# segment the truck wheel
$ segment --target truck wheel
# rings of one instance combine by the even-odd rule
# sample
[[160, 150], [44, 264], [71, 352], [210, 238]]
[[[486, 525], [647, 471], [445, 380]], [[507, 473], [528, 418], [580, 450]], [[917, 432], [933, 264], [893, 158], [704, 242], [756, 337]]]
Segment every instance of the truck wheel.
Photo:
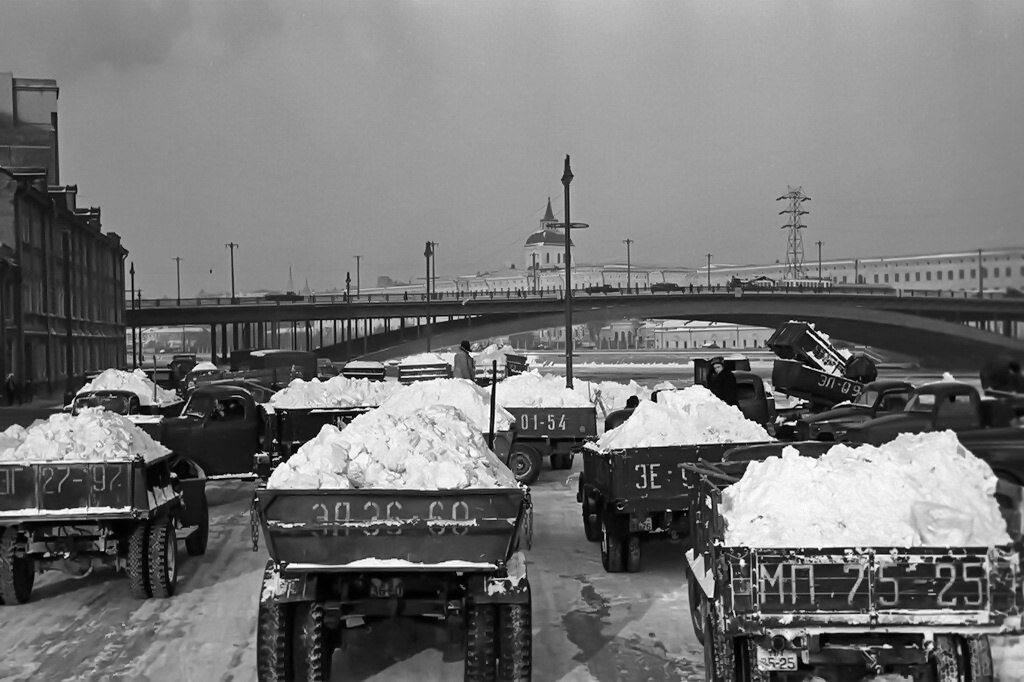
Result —
[[0, 588], [0, 603], [12, 606], [29, 602], [34, 582], [34, 564], [31, 558], [16, 556], [18, 533], [15, 527], [0, 531]]
[[498, 679], [502, 682], [527, 682], [531, 679], [532, 659], [532, 645], [531, 602], [528, 591], [528, 601], [524, 604], [503, 604], [499, 606], [498, 616], [499, 638]]
[[963, 672], [966, 667], [960, 644], [960, 638], [946, 635], [937, 635], [935, 639], [935, 644], [932, 654], [932, 662], [934, 669], [934, 682], [960, 682], [964, 680]]
[[687, 583], [690, 611], [693, 630], [696, 638], [701, 645], [705, 645], [704, 625], [707, 619], [707, 599], [699, 585], [694, 574], [691, 569], [687, 566]]
[[640, 537], [637, 535], [629, 535], [626, 545], [626, 568], [627, 572], [635, 573], [642, 571]]
[[608, 521], [604, 521], [602, 527], [601, 553], [602, 559], [602, 565], [608, 573], [622, 572], [625, 568], [625, 549], [624, 544], [625, 534], [616, 526], [610, 527]]
[[495, 680], [495, 662], [497, 658], [496, 625], [496, 611], [494, 605], [467, 602], [466, 611], [466, 620], [464, 678], [465, 682], [490, 682]]
[[326, 682], [330, 677], [330, 666], [333, 650], [328, 650], [323, 608], [320, 602], [304, 602], [296, 604], [293, 623], [292, 651], [293, 675], [292, 680], [310, 682]]
[[209, 529], [209, 512], [207, 500], [205, 494], [201, 497], [199, 517], [199, 522], [196, 529], [186, 538], [185, 545], [187, 552], [190, 556], [197, 556], [205, 554], [208, 545]]
[[705, 637], [704, 652], [706, 678], [707, 682], [734, 682], [736, 663], [735, 656], [735, 643], [733, 639], [718, 631], [713, 614], [709, 613], [704, 626]]
[[149, 550], [148, 554], [149, 580], [150, 589], [153, 597], [164, 598], [172, 596], [175, 592], [177, 580], [176, 554], [177, 550], [176, 535], [172, 518], [162, 518], [156, 520], [151, 526], [149, 534]]
[[585, 535], [587, 540], [591, 542], [600, 542], [602, 539], [602, 528], [600, 519], [598, 513], [598, 505], [590, 497], [584, 496], [582, 506], [582, 516]]
[[290, 614], [290, 604], [277, 602], [273, 600], [263, 601], [262, 596], [271, 575], [273, 562], [268, 560], [265, 569], [258, 612], [257, 633], [257, 682], [286, 682], [290, 668], [289, 653], [289, 636], [291, 631]]
[[137, 523], [128, 539], [128, 552], [126, 564], [126, 571], [128, 578], [130, 591], [133, 596], [140, 599], [150, 598], [152, 594], [149, 578], [149, 522], [144, 520]]
[[514, 475], [517, 481], [526, 485], [531, 485], [539, 476], [542, 464], [541, 457], [534, 448], [525, 445], [514, 444], [508, 458], [508, 466]]
[[966, 682], [994, 682], [994, 669], [988, 636], [981, 636], [964, 638], [964, 652], [966, 656]]

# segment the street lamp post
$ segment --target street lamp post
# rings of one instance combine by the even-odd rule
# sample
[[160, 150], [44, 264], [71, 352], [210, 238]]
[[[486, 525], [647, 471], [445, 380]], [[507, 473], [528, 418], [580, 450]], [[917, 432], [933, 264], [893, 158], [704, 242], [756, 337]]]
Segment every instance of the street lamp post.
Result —
[[623, 240], [623, 242], [627, 248], [627, 294], [631, 289], [631, 266], [630, 249], [631, 245], [635, 240], [628, 238]]
[[437, 242], [431, 241], [430, 243], [431, 247], [430, 251], [432, 279], [431, 286], [431, 290], [434, 296], [437, 297], [436, 274], [436, 250]]
[[713, 255], [712, 253], [706, 253], [707, 261], [707, 285], [710, 292], [711, 286], [711, 259]]
[[[427, 241], [425, 245], [424, 257], [426, 262], [425, 285], [426, 294], [425, 297], [426, 305], [429, 306], [431, 295], [431, 258], [433, 250], [433, 242]], [[426, 349], [429, 353], [431, 349], [431, 332], [432, 332], [428, 307], [427, 309], [426, 322], [427, 332]]]
[[[570, 184], [574, 177], [570, 167], [570, 157], [566, 154], [563, 175], [561, 180], [564, 187], [565, 207], [564, 235], [565, 247], [564, 263], [565, 273], [565, 350], [566, 388], [573, 389], [573, 371], [572, 298], [573, 300], [571, 277], [572, 266], [571, 255], [571, 229], [583, 229], [589, 226], [584, 223], [572, 223], [570, 217]], [[552, 227], [558, 227], [557, 223]]]
[[231, 282], [231, 298], [233, 304], [236, 297], [234, 262], [234, 251], [239, 245], [233, 242], [228, 242], [225, 246], [230, 249]]
[[357, 297], [361, 296], [360, 295], [361, 289], [360, 283], [361, 285], [360, 268], [361, 261], [362, 255], [355, 255], [354, 257], [357, 263], [357, 276], [356, 280], [357, 290]]
[[821, 250], [823, 242], [820, 240], [817, 241], [818, 253], [818, 275], [819, 285], [822, 278], [822, 263]]
[[538, 293], [538, 284], [537, 261], [537, 255], [534, 251], [531, 255], [532, 264], [533, 280], [533, 292], [534, 294]]
[[979, 290], [978, 294], [979, 298], [983, 298], [983, 283], [984, 281], [982, 265], [982, 249], [978, 249], [978, 274]]
[[176, 263], [177, 288], [176, 301], [176, 305], [180, 305], [180, 263], [182, 259], [180, 256], [175, 256], [177, 257], [172, 258]]
[[[132, 357], [133, 369], [138, 366], [137, 343], [137, 330], [133, 319], [132, 332]], [[134, 261], [131, 261], [130, 265], [131, 295], [131, 310], [134, 312], [136, 308], [135, 303], [135, 274]]]

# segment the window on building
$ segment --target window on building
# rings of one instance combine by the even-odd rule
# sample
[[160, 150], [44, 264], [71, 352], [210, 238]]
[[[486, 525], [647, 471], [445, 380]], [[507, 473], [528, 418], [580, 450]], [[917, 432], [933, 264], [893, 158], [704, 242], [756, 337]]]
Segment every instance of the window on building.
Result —
[[954, 278], [953, 271], [951, 270], [949, 270], [947, 274], [947, 277], [951, 282]]
[[933, 274], [929, 271], [925, 273], [927, 282], [928, 281], [931, 281], [931, 274]]
[[[848, 276], [844, 275], [842, 277], [842, 283], [847, 283], [847, 277]], [[1022, 275], [1024, 275], [1024, 267], [1022, 267]]]
[[976, 269], [972, 268], [971, 270], [970, 268], [970, 276], [972, 279], [976, 278], [977, 274]]
[[936, 278], [937, 280], [941, 280], [943, 279], [942, 275], [943, 275], [942, 271], [937, 271], [936, 274]]
[[545, 263], [548, 264], [550, 263], [550, 253], [548, 252], [546, 253], [545, 254]]
[[988, 269], [984, 267], [981, 268], [981, 273], [982, 277], [987, 277], [988, 275]]
[[873, 279], [874, 283], [878, 283], [879, 282], [879, 278], [878, 274], [873, 275]]
[[958, 279], [963, 280], [964, 278], [964, 270], [962, 269], [960, 269], [958, 273]]
[[915, 281], [920, 281], [921, 279], [921, 273], [919, 272], [915, 272]]
[[884, 282], [887, 283], [889, 282], [889, 276], [890, 275], [886, 274], [884, 276]]

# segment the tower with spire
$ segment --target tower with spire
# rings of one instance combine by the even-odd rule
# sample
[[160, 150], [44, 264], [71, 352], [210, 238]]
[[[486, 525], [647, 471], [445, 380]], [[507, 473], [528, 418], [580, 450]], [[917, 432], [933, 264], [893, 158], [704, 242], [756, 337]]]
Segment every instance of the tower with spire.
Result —
[[565, 250], [565, 231], [559, 224], [553, 214], [550, 197], [548, 197], [546, 211], [540, 221], [539, 230], [529, 236], [524, 245], [524, 267], [531, 273], [535, 267], [538, 270], [549, 270], [561, 268]]

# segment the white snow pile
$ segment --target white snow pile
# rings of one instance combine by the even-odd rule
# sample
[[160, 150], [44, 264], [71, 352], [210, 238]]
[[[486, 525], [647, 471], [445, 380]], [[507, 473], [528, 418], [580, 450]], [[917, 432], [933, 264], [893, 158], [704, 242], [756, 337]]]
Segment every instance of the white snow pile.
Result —
[[104, 371], [81, 388], [77, 393], [100, 390], [120, 390], [133, 392], [139, 396], [141, 405], [168, 405], [181, 401], [180, 397], [174, 392], [159, 387], [140, 369], [128, 371], [111, 368]]
[[436, 353], [422, 353], [404, 357], [397, 363], [401, 366], [418, 366], [444, 364], [450, 364], [452, 354], [448, 354], [448, 358]]
[[209, 361], [201, 361], [191, 368], [190, 372], [211, 371], [217, 371], [219, 368], [213, 363]]
[[275, 408], [349, 407], [364, 406], [377, 406], [402, 386], [398, 383], [373, 381], [363, 378], [349, 378], [339, 375], [324, 381], [315, 378], [309, 381], [298, 378], [291, 381], [287, 387], [276, 393], [270, 398], [270, 404]]
[[148, 462], [171, 452], [126, 418], [102, 408], [86, 408], [77, 415], [57, 413], [44, 420], [38, 420], [28, 428], [13, 426], [0, 434], [0, 461], [30, 462], [35, 461], [87, 461], [120, 460], [141, 456]]
[[345, 363], [344, 368], [347, 369], [380, 369], [384, 367], [384, 364], [378, 361], [353, 360]]
[[268, 481], [267, 488], [312, 489], [382, 488], [389, 489], [441, 490], [473, 488], [513, 487], [517, 485], [513, 475], [488, 448], [482, 434], [459, 409], [448, 405], [435, 405], [402, 414], [391, 413], [382, 407], [359, 416], [342, 430], [326, 424], [315, 439], [306, 443], [287, 461], [276, 468]]
[[565, 378], [557, 375], [541, 375], [537, 370], [508, 377], [498, 383], [495, 388], [497, 404], [507, 407], [593, 407], [593, 401], [588, 399], [584, 394], [565, 387]]
[[501, 375], [506, 371], [507, 355], [515, 352], [512, 347], [502, 344], [491, 344], [473, 356], [477, 371], [490, 375], [492, 368], [492, 363], [497, 362], [498, 374]]
[[593, 382], [575, 379], [574, 384], [574, 390], [582, 394], [589, 400], [596, 402], [599, 396], [602, 403], [607, 411], [623, 408], [630, 396], [636, 395], [642, 399], [649, 398], [651, 391], [633, 380], [626, 384], [612, 381]]
[[725, 545], [766, 547], [909, 546], [986, 546], [1007, 544], [1011, 541], [994, 495], [997, 480], [989, 465], [962, 447], [952, 431], [902, 435], [880, 447], [836, 445], [819, 458], [801, 456], [795, 448], [786, 446], [781, 456], [750, 464], [741, 480], [724, 490], [722, 512], [727, 522]]
[[723, 402], [704, 386], [694, 385], [678, 391], [668, 391], [658, 394], [658, 402], [642, 401], [629, 418], [619, 426], [603, 434], [596, 443], [590, 443], [584, 446], [601, 451], [627, 448], [736, 442], [764, 442], [774, 440], [759, 424], [746, 419], [740, 410]]
[[[379, 409], [395, 415], [412, 414], [426, 406], [446, 405], [458, 408], [477, 430], [486, 433], [490, 431], [490, 395], [488, 390], [467, 379], [444, 378], [421, 381], [406, 385], [395, 391], [381, 403]], [[495, 408], [495, 431], [507, 431], [515, 417], [499, 404]]]

